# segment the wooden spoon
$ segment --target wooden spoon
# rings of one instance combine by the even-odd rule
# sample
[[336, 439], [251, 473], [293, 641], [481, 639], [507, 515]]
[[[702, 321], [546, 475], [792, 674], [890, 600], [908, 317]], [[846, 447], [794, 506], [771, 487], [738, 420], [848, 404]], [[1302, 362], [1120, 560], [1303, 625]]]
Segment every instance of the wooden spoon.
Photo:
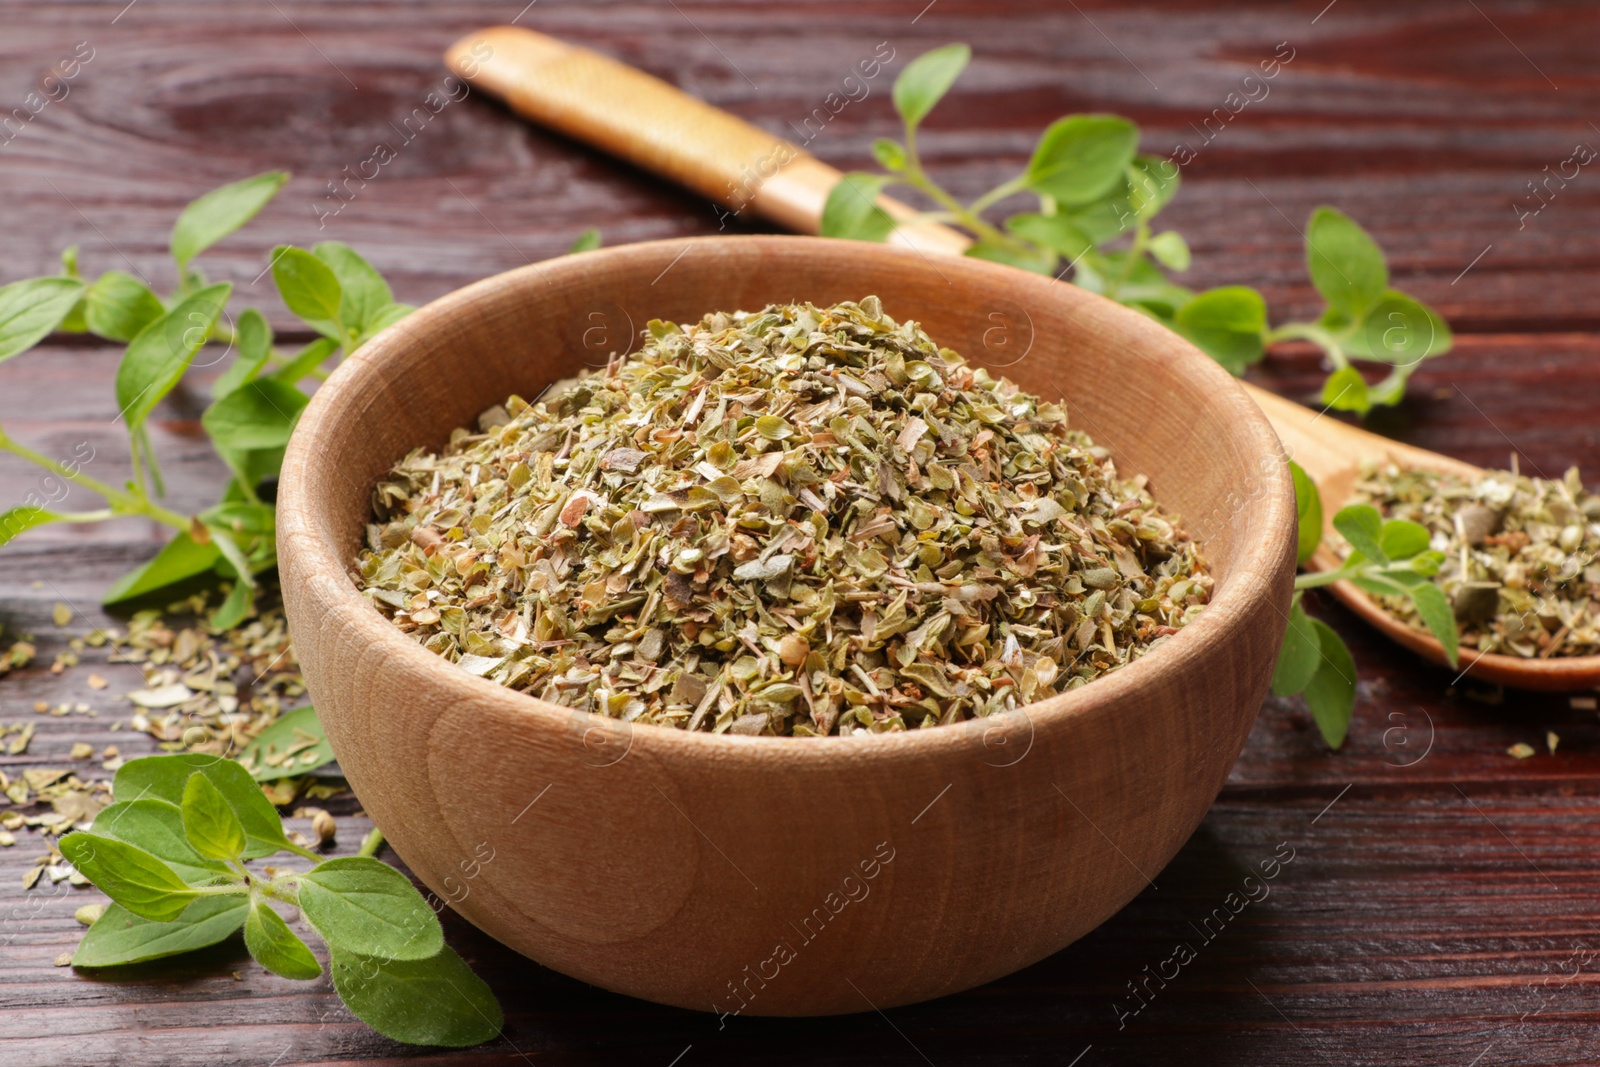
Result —
[[[842, 174], [791, 143], [689, 95], [652, 76], [596, 52], [519, 27], [505, 26], [482, 30], [462, 38], [448, 49], [444, 59], [452, 71], [501, 99], [521, 115], [693, 189], [740, 215], [749, 210], [796, 232], [817, 234], [826, 198]], [[1362, 465], [1370, 460], [1475, 477], [1481, 469], [1455, 459], [1378, 436], [1244, 383], [1292, 456], [1317, 485], [1323, 501], [1327, 534], [1339, 505], [1348, 498]], [[1600, 656], [1530, 659], [1461, 649], [1462, 675], [1530, 690], [1569, 690], [1600, 686]], [[1432, 636], [1397, 619], [1351, 583], [1339, 581], [1328, 588], [1354, 612], [1394, 640], [1436, 663], [1449, 665], [1443, 647]], [[901, 222], [890, 241], [932, 254], [960, 255], [971, 243], [963, 233], [918, 218], [913, 207], [881, 196], [877, 203]], [[1339, 559], [1324, 543], [1307, 565], [1314, 570], [1336, 569]]]

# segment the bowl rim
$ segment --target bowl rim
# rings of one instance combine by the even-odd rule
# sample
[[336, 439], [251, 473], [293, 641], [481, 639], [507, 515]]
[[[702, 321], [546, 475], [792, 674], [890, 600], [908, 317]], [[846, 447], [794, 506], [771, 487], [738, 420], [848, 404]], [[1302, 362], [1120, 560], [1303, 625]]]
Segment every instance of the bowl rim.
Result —
[[[1256, 602], [1274, 603], [1273, 573], [1282, 572], [1285, 604], [1293, 578], [1296, 511], [1288, 462], [1266, 464], [1259, 472], [1266, 485], [1261, 523], [1267, 535], [1244, 543], [1232, 567], [1238, 576], [1190, 623], [1133, 662], [1090, 683], [1002, 713], [949, 725], [872, 734], [868, 744], [837, 735], [798, 738], [719, 734], [622, 720], [555, 704], [470, 674], [404, 635], [361, 594], [351, 577], [350, 566], [321, 535], [307, 498], [307, 468], [341, 432], [323, 417], [334, 398], [371, 375], [381, 375], [387, 354], [456, 309], [487, 298], [504, 299], [535, 281], [544, 287], [579, 261], [594, 265], [600, 258], [679, 257], [692, 246], [751, 245], [781, 254], [793, 248], [848, 246], [852, 253], [929, 261], [921, 251], [882, 244], [793, 235], [717, 235], [630, 243], [555, 258], [490, 275], [430, 301], [347, 356], [314, 393], [290, 437], [279, 481], [277, 532], [280, 555], [305, 553], [301, 568], [308, 576], [334, 577], [329, 606], [343, 626], [423, 672], [434, 672], [462, 693], [564, 730], [576, 714], [632, 732], [643, 728], [653, 747], [709, 754], [751, 753], [751, 744], [772, 751], [786, 742], [785, 759], [817, 760], [878, 758], [897, 759], [959, 745], [972, 724], [1026, 721], [1030, 730], [1053, 728], [1114, 704], [1181, 657], [1214, 657], [1248, 630]], [[1073, 285], [982, 260], [951, 255], [948, 266], [1017, 285], [1041, 284], [1061, 299], [1099, 307], [1102, 313], [1122, 317], [1129, 328], [1191, 353], [1181, 372], [1203, 378], [1212, 402], [1231, 410], [1230, 426], [1260, 446], [1261, 454], [1285, 458], [1281, 443], [1264, 414], [1230, 373], [1184, 338], [1131, 309]]]

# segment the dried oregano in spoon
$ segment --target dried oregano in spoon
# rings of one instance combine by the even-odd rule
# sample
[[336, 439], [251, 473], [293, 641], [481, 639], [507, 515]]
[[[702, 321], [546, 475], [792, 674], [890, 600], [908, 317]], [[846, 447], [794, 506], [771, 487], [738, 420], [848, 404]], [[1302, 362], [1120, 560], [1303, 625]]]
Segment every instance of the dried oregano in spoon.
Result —
[[[1528, 658], [1600, 654], [1600, 495], [1585, 491], [1575, 467], [1560, 480], [1526, 477], [1515, 471], [1487, 471], [1476, 479], [1385, 465], [1366, 468], [1352, 498], [1374, 504], [1388, 517], [1413, 521], [1428, 529], [1432, 548], [1444, 555], [1434, 581], [1447, 595], [1461, 633], [1461, 645], [1482, 651]], [[1411, 600], [1379, 595], [1380, 603], [1399, 617], [1420, 626]]]
[[1212, 585], [1193, 543], [1148, 495], [1143, 478], [1120, 479], [1107, 453], [1068, 425], [1066, 412], [938, 347], [914, 322], [896, 324], [871, 297], [827, 309], [798, 305], [709, 315], [691, 327], [651, 321], [642, 350], [554, 387], [535, 404], [515, 397], [481, 416], [479, 433], [457, 430], [442, 454], [416, 450], [379, 484], [358, 579], [367, 594], [405, 633], [472, 672], [554, 703], [643, 723], [747, 734], [853, 734], [945, 724], [1012, 708], [1085, 683], [1136, 658], [1202, 610]]

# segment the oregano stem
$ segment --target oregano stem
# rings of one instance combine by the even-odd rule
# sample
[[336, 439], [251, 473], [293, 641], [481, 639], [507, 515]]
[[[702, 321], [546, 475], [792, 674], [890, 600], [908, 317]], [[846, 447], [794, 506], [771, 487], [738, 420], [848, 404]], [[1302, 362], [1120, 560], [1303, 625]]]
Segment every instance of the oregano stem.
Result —
[[905, 141], [906, 162], [903, 178], [904, 182], [922, 191], [948, 211], [955, 221], [981, 239], [1026, 251], [1032, 251], [1031, 246], [1003, 232], [984, 220], [971, 209], [963, 205], [929, 178], [923, 169], [916, 145], [916, 126], [907, 125]]
[[[81, 472], [71, 470], [58, 462], [15, 441], [0, 429], [0, 449], [24, 459], [52, 472], [62, 479], [90, 490], [106, 499], [115, 513], [143, 515], [178, 530], [187, 532], [191, 526], [188, 518], [152, 502], [148, 497], [122, 491]], [[93, 521], [88, 518], [73, 521]]]
[[1338, 340], [1328, 331], [1316, 323], [1288, 322], [1268, 331], [1264, 338], [1264, 344], [1269, 345], [1285, 340], [1298, 339], [1310, 341], [1323, 349], [1338, 370], [1349, 366], [1348, 360]]
[[1126, 253], [1116, 278], [1112, 280], [1105, 294], [1108, 298], [1115, 299], [1118, 292], [1129, 281], [1134, 268], [1143, 258], [1150, 236], [1150, 229], [1147, 222], [1141, 219], [1138, 223], [1130, 247]]
[[384, 834], [375, 826], [364, 838], [357, 854], [361, 857], [374, 857], [383, 846], [385, 842]]

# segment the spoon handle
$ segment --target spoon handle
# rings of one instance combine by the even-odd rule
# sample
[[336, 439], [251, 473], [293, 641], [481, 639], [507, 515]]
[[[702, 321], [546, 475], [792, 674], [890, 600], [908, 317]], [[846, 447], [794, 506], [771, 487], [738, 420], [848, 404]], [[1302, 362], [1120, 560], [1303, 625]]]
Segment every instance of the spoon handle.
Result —
[[[817, 233], [827, 196], [842, 174], [788, 141], [694, 97], [653, 76], [591, 50], [516, 26], [502, 26], [471, 33], [448, 48], [444, 60], [453, 72], [503, 100], [518, 114], [685, 186], [738, 213], [748, 209], [788, 229], [804, 233]], [[903, 224], [895, 230], [894, 243], [958, 255], [971, 242], [963, 235], [947, 227], [915, 219], [916, 209], [883, 196], [878, 203]]]

